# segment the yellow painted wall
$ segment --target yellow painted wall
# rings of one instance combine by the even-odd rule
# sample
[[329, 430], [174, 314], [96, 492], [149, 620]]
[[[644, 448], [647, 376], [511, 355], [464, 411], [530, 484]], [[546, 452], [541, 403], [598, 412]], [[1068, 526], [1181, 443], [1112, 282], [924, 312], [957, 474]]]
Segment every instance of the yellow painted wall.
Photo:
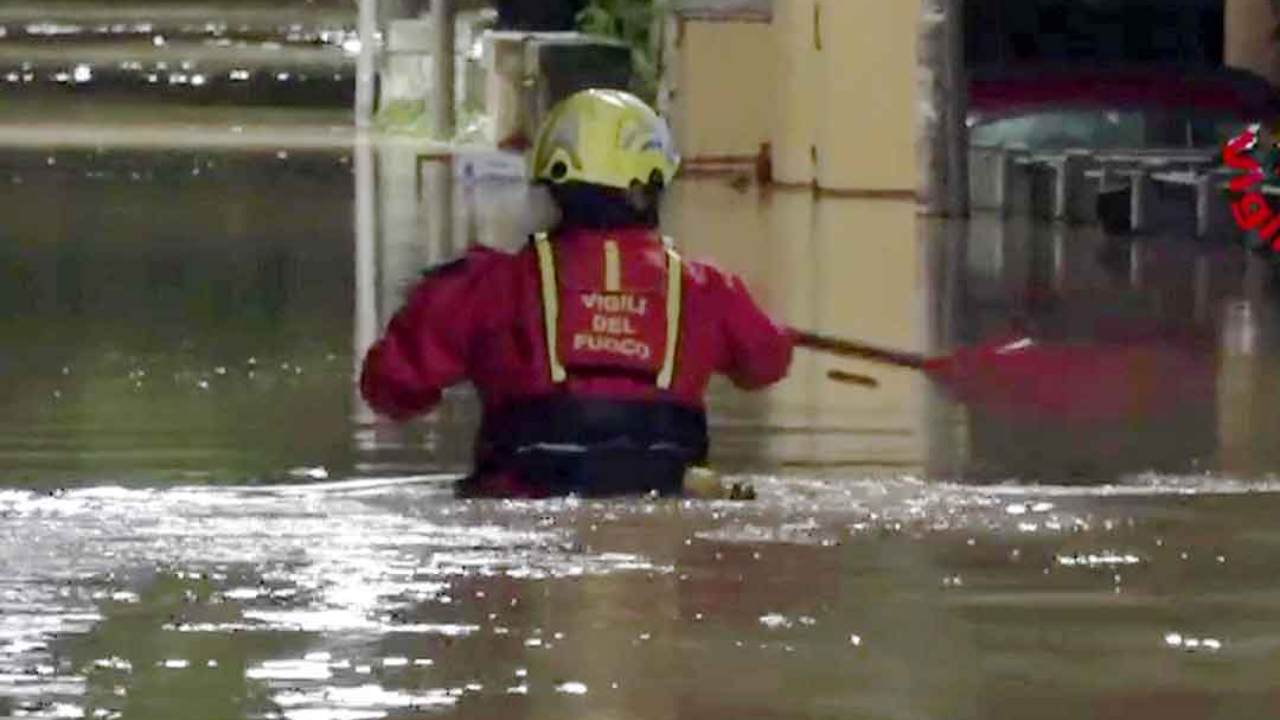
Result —
[[719, 155], [753, 155], [765, 141], [773, 146], [774, 178], [781, 183], [806, 184], [815, 178], [821, 188], [842, 191], [915, 191], [917, 183], [915, 152], [918, 74], [916, 53], [920, 0], [776, 0], [770, 23], [728, 17], [675, 19], [675, 57], [668, 69], [667, 85], [674, 90], [669, 105], [677, 141], [687, 159]]
[[772, 97], [774, 56], [769, 23], [757, 20], [734, 20], [678, 19], [676, 56], [669, 70], [675, 96], [671, 106], [672, 123], [678, 147], [687, 161], [710, 156], [737, 155], [755, 156], [767, 140]]
[[816, 118], [818, 103], [816, 70], [818, 53], [815, 43], [815, 10], [818, 0], [775, 0], [772, 31], [776, 61], [774, 80], [774, 101], [771, 105], [772, 120], [770, 140], [774, 181], [784, 184], [801, 185], [812, 183], [815, 175], [813, 148], [816, 141]]
[[917, 182], [915, 151], [917, 113], [917, 42], [920, 0], [819, 0], [821, 48], [818, 53], [817, 176], [819, 187], [835, 190], [916, 190]]
[[1271, 8], [1271, 0], [1226, 0], [1224, 27], [1224, 60], [1227, 65], [1250, 70], [1259, 74], [1274, 84], [1280, 84], [1280, 53], [1273, 35], [1279, 19]]

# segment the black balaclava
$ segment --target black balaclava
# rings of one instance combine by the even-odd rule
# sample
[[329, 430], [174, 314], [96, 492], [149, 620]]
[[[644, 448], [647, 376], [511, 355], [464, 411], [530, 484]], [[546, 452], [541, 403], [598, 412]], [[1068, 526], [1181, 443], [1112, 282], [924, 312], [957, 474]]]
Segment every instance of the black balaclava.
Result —
[[635, 185], [631, 191], [578, 182], [550, 185], [550, 192], [561, 213], [560, 229], [580, 228], [601, 230], [624, 227], [657, 227], [661, 184], [652, 182], [647, 185]]

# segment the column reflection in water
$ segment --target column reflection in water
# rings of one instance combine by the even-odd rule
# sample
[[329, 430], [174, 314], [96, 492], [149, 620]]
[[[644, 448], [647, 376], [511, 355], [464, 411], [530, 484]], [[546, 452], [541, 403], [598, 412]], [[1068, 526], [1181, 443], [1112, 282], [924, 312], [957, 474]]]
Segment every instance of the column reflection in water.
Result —
[[355, 364], [353, 371], [352, 421], [355, 427], [355, 446], [358, 451], [371, 449], [374, 439], [367, 426], [375, 420], [374, 414], [363, 400], [356, 383], [364, 355], [376, 339], [381, 327], [378, 309], [377, 276], [377, 236], [375, 188], [376, 173], [374, 152], [369, 139], [361, 136], [354, 149], [355, 194], [355, 253], [355, 303], [353, 357]]
[[1242, 288], [1221, 302], [1221, 327], [1218, 375], [1220, 469], [1228, 474], [1250, 476], [1273, 472], [1280, 463], [1280, 413], [1280, 371], [1275, 360], [1277, 316], [1273, 293], [1268, 281], [1270, 270], [1267, 259], [1250, 255], [1244, 266]]
[[1247, 466], [1254, 426], [1254, 382], [1255, 368], [1258, 362], [1257, 335], [1258, 331], [1256, 311], [1248, 300], [1237, 299], [1225, 302], [1220, 351], [1218, 392], [1220, 409], [1219, 418], [1219, 461], [1225, 468]]
[[377, 150], [376, 180], [378, 257], [379, 263], [379, 320], [384, 324], [399, 306], [419, 273], [432, 264], [433, 258], [439, 254], [440, 215], [450, 213], [447, 198], [442, 209], [423, 201], [424, 197], [434, 200], [434, 191], [428, 189], [440, 163], [422, 161], [416, 148], [392, 140], [380, 141]]
[[1212, 280], [1212, 266], [1208, 255], [1201, 253], [1196, 256], [1194, 263], [1193, 275], [1194, 295], [1194, 319], [1197, 326], [1205, 326], [1210, 323]]
[[[455, 258], [464, 248], [456, 239], [455, 228], [463, 229], [463, 223], [455, 222], [455, 186], [452, 167], [445, 162], [420, 160], [416, 170], [416, 176], [420, 183], [415, 219], [421, 222], [419, 228], [407, 228], [404, 236], [417, 238], [423, 264], [418, 270], [439, 265]], [[411, 283], [414, 278], [405, 278]]]
[[[915, 204], [911, 202], [849, 199], [822, 199], [817, 204], [814, 260], [810, 281], [822, 288], [814, 316], [805, 321], [835, 335], [858, 338], [882, 346], [922, 353], [927, 347], [924, 298], [925, 292]], [[828, 383], [825, 370], [836, 367], [877, 376], [881, 387], [870, 391], [854, 387], [834, 386], [822, 396], [822, 426], [840, 430], [823, 436], [823, 463], [837, 467], [890, 468], [910, 474], [923, 471], [925, 447], [923, 442], [924, 380], [918, 372], [843, 361], [822, 361], [811, 376], [798, 378], [811, 383]]]
[[[692, 259], [713, 261], [726, 270], [740, 274], [759, 302], [767, 309], [776, 313], [780, 310], [777, 296], [786, 286], [772, 260], [768, 222], [769, 206], [754, 189], [741, 191], [722, 179], [682, 178], [667, 195], [664, 211], [663, 232], [674, 239], [681, 252]], [[712, 384], [709, 402], [712, 427], [713, 462], [723, 469], [756, 469], [762, 467], [769, 452], [766, 446], [776, 435], [770, 431], [778, 420], [768, 411], [775, 393], [739, 393], [728, 382], [718, 378]]]
[[[762, 305], [789, 324], [913, 351], [926, 347], [925, 293], [914, 203], [893, 201], [825, 198], [814, 200], [811, 193], [739, 191], [721, 179], [687, 180], [678, 186], [669, 209], [667, 226], [690, 255], [710, 257], [729, 270], [741, 274]], [[732, 466], [786, 466], [808, 472], [831, 470], [838, 473], [884, 470], [919, 472], [924, 464], [922, 429], [924, 381], [915, 372], [835, 359], [798, 349], [790, 377], [770, 392], [747, 396], [717, 384], [712, 399], [714, 435], [722, 461]], [[827, 371], [837, 369], [873, 375], [881, 384], [873, 390], [837, 383], [827, 378]]]
[[[767, 266], [783, 278], [793, 278], [770, 292], [771, 309], [793, 326], [815, 322], [821, 311], [821, 298], [824, 288], [820, 283], [803, 281], [805, 270], [815, 264], [815, 227], [817, 207], [813, 194], [807, 190], [775, 192], [771, 198]], [[793, 358], [792, 375], [809, 379], [796, 385], [785, 396], [779, 392], [775, 405], [782, 422], [793, 429], [818, 427], [823, 423], [820, 414], [821, 399], [834, 389], [826, 379], [814, 380], [823, 374], [831, 359], [806, 351], [797, 351]], [[775, 434], [766, 438], [771, 454], [781, 458], [818, 458], [822, 452], [820, 432], [789, 432]]]
[[[926, 326], [927, 356], [940, 356], [964, 342], [966, 327], [965, 300], [970, 282], [968, 266], [970, 255], [970, 222], [962, 220], [923, 219], [918, 223], [922, 238], [923, 287], [928, 290], [924, 299], [922, 323]], [[925, 414], [926, 476], [933, 478], [949, 478], [961, 473], [968, 463], [969, 437], [969, 418], [965, 406], [949, 401], [941, 388], [932, 383], [926, 383], [924, 394]]]
[[[988, 479], [1015, 477], [1050, 482], [1090, 483], [1110, 481], [1145, 471], [1191, 472], [1212, 456], [1216, 445], [1213, 360], [1205, 307], [1212, 298], [1211, 267], [1198, 257], [1199, 247], [1171, 237], [1140, 244], [1127, 237], [1107, 236], [1094, 226], [1055, 226], [1016, 218], [1005, 224], [979, 217], [974, 219], [971, 244], [987, 243], [988, 231], [1004, 233], [1007, 251], [998, 282], [974, 276], [966, 311], [973, 323], [966, 341], [979, 342], [1016, 332], [1037, 338], [1044, 347], [1044, 360], [1063, 363], [1057, 371], [1050, 364], [1041, 368], [1044, 383], [1076, 383], [1077, 409], [1086, 415], [1093, 406], [1114, 408], [1086, 421], [1069, 410], [1010, 413], [976, 405], [968, 409], [972, 439], [971, 475]], [[1117, 388], [1105, 403], [1089, 391], [1109, 384]]]
[[355, 146], [355, 170], [356, 292], [352, 417], [353, 445], [358, 454], [356, 472], [370, 474], [421, 469], [423, 443], [416, 431], [379, 418], [360, 397], [358, 378], [365, 353], [377, 339], [402, 301], [417, 272], [424, 266], [430, 245], [419, 241], [421, 204], [418, 200], [415, 153], [402, 147], [362, 136]]
[[956, 344], [974, 342], [1001, 328], [1018, 309], [1016, 304], [1026, 295], [1025, 289], [1039, 282], [1033, 272], [1036, 258], [1032, 243], [1025, 240], [1033, 235], [1031, 224], [1026, 218], [1003, 218], [993, 213], [977, 213], [968, 222], [968, 230], [963, 257], [964, 294], [959, 298], [958, 321]]
[[[523, 179], [478, 177], [468, 173], [460, 180], [455, 175], [456, 165], [423, 156], [420, 148], [395, 139], [360, 143], [356, 153], [356, 285], [356, 373], [363, 356], [426, 270], [461, 257], [471, 245], [480, 244], [507, 250], [517, 250], [531, 233], [551, 226], [555, 215], [544, 192], [531, 189]], [[449, 390], [440, 406], [421, 421], [401, 427], [377, 419], [357, 396], [353, 403], [357, 449], [379, 453], [379, 462], [365, 462], [364, 469], [430, 471], [442, 469], [462, 472], [470, 463], [471, 435], [478, 421], [477, 405], [469, 385]]]

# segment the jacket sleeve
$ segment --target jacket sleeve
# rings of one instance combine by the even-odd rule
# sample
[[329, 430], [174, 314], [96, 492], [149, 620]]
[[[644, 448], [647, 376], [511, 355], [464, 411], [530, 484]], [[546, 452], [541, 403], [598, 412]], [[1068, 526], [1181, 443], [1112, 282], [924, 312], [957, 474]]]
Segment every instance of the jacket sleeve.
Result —
[[361, 395], [373, 410], [401, 422], [431, 409], [440, 401], [442, 390], [467, 378], [469, 348], [476, 314], [474, 289], [485, 262], [474, 254], [430, 273], [415, 287], [405, 305], [394, 315], [384, 334], [369, 350], [364, 360], [360, 381]]
[[734, 384], [743, 389], [758, 389], [777, 382], [786, 376], [790, 366], [793, 348], [792, 336], [785, 327], [777, 323], [759, 307], [740, 278], [731, 274], [723, 273], [723, 324], [726, 348], [723, 367], [719, 368]]

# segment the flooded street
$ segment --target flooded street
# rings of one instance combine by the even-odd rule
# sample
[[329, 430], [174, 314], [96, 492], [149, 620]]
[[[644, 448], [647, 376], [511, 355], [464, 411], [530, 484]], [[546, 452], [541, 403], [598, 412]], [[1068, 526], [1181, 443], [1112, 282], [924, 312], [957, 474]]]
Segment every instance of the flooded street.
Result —
[[[660, 500], [516, 502], [454, 500], [449, 482], [467, 469], [479, 411], [469, 390], [453, 392], [436, 415], [400, 428], [374, 419], [352, 386], [362, 355], [421, 271], [478, 242], [513, 248], [546, 217], [521, 183], [476, 177], [406, 140], [362, 143], [329, 110], [302, 109], [304, 133], [273, 115], [252, 142], [237, 145], [230, 130], [185, 127], [187, 109], [154, 111], [153, 127], [80, 122], [70, 135], [30, 128], [25, 110], [0, 120], [0, 571], [0, 717], [351, 720], [370, 718], [865, 718], [869, 720], [1016, 718], [1232, 719], [1273, 716], [1280, 702], [1275, 664], [1280, 655], [1280, 483], [1280, 381], [1275, 289], [1264, 264], [1236, 247], [1170, 237], [1108, 238], [1098, 230], [979, 215], [966, 224], [917, 218], [914, 204], [763, 191], [725, 177], [686, 177], [669, 198], [664, 226], [689, 256], [708, 257], [743, 275], [765, 305], [793, 325], [931, 355], [1018, 332], [1065, 344], [1149, 343], [1152, 353], [1127, 376], [1161, 407], [1139, 403], [1104, 420], [1018, 412], [959, 399], [921, 374], [797, 351], [792, 377], [768, 393], [749, 396], [717, 384], [710, 402], [714, 465], [757, 483], [756, 503]], [[872, 390], [828, 380], [829, 369], [872, 374], [881, 384]], [[1191, 359], [1166, 372], [1169, 349]]]
[[[1107, 314], [1093, 302], [1107, 292], [1127, 327], [1173, 323], [1210, 337], [1215, 398], [1176, 417], [1140, 417], [1097, 427], [1011, 418], [954, 402], [920, 376], [798, 353], [794, 377], [764, 397], [717, 389], [712, 408], [717, 465], [757, 479], [762, 499], [750, 504], [662, 501], [513, 503], [453, 500], [447, 480], [466, 468], [476, 411], [468, 392], [458, 392], [436, 416], [400, 429], [372, 421], [350, 387], [360, 347], [385, 319], [417, 271], [470, 241], [519, 238], [524, 192], [518, 185], [453, 183], [427, 172], [420, 194], [447, 199], [406, 212], [392, 190], [380, 194], [365, 166], [405, 150], [340, 147], [325, 151], [89, 150], [66, 147], [5, 152], [4, 336], [0, 588], [0, 699], [5, 715], [32, 717], [673, 717], [1256, 717], [1280, 700], [1268, 662], [1277, 653], [1277, 488], [1265, 475], [1273, 456], [1274, 339], [1270, 291], [1242, 252], [1157, 238], [1116, 250], [1092, 231], [975, 221], [964, 227], [919, 223], [906, 205], [737, 191], [722, 179], [689, 180], [670, 203], [668, 225], [692, 254], [715, 256], [761, 290], [767, 304], [795, 324], [934, 352], [1004, 331], [1004, 318], [1021, 315], [1048, 336], [1079, 337]], [[876, 374], [876, 391], [835, 384], [824, 376], [834, 366]]]
[[77, 489], [60, 494], [8, 491], [0, 501], [5, 522], [3, 682], [7, 716], [84, 717], [680, 717], [1121, 717], [1188, 718], [1260, 716], [1277, 701], [1268, 661], [1276, 653], [1273, 501], [1238, 484], [1151, 478], [1117, 493], [1064, 488], [979, 490], [956, 485], [852, 477], [842, 481], [762, 480], [763, 501], [751, 505], [660, 502], [458, 503], [434, 480], [269, 488]]

